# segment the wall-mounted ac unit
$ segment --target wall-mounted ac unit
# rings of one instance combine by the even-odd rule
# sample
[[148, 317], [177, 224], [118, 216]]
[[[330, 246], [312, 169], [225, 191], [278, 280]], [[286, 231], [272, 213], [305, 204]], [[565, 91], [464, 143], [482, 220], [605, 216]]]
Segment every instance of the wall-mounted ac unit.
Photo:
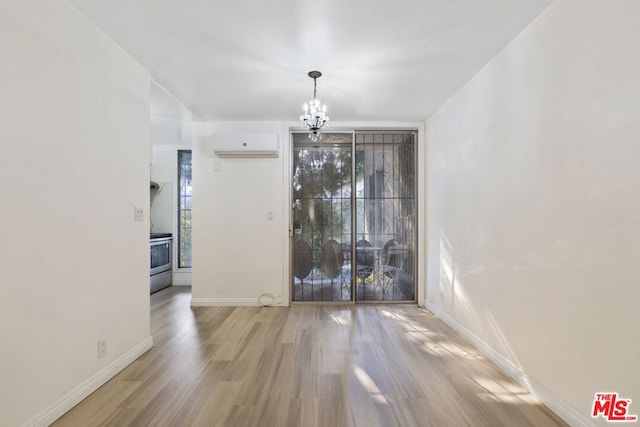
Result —
[[269, 157], [273, 158], [278, 157], [278, 135], [275, 133], [217, 133], [212, 136], [213, 141], [214, 153], [219, 157]]

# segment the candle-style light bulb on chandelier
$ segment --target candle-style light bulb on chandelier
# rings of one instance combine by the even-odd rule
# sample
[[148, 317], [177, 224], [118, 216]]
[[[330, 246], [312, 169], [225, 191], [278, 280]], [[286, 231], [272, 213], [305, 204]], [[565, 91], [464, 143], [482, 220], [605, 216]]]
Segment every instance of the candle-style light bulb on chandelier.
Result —
[[330, 118], [326, 114], [327, 106], [317, 99], [317, 85], [316, 80], [323, 75], [318, 71], [309, 71], [308, 76], [314, 80], [314, 89], [313, 98], [303, 105], [304, 114], [300, 116], [301, 125], [305, 128], [309, 130], [309, 138], [314, 142], [320, 141], [321, 137], [320, 130], [327, 125]]

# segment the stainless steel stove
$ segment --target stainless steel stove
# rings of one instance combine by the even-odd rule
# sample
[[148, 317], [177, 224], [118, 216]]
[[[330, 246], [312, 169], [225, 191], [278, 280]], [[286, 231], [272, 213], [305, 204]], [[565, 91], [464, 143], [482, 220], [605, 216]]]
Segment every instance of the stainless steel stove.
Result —
[[153, 293], [169, 286], [172, 284], [172, 233], [150, 233], [150, 293]]

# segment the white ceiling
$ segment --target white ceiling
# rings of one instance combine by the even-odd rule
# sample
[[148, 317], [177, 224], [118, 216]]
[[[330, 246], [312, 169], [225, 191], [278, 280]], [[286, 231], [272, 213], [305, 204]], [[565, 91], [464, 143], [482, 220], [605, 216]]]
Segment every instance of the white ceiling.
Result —
[[205, 120], [297, 120], [303, 102], [312, 97], [313, 83], [306, 73], [314, 68], [324, 73], [318, 81], [318, 97], [327, 103], [332, 120], [341, 121], [380, 120], [421, 121], [437, 109], [545, 8], [552, 0], [326, 0], [314, 2], [307, 0], [110, 0], [69, 0], [149, 69], [154, 79]]

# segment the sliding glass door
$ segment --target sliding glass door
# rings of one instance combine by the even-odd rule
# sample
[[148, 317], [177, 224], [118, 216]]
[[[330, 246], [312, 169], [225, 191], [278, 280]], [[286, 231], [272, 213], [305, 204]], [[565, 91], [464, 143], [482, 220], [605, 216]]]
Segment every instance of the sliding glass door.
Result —
[[304, 133], [293, 133], [292, 190], [292, 302], [331, 301], [335, 302], [398, 301], [415, 301], [416, 228], [415, 177], [415, 133], [402, 131], [390, 132], [357, 132], [324, 134], [322, 142], [312, 143]]
[[356, 177], [355, 181], [356, 219], [356, 301], [415, 301], [415, 246], [416, 242], [415, 163], [415, 133], [391, 132], [384, 133], [379, 132], [357, 132], [355, 139], [355, 159]]
[[321, 144], [311, 142], [305, 134], [293, 134], [292, 208], [293, 230], [293, 301], [353, 301], [352, 277], [350, 264], [351, 252], [353, 213], [352, 205], [353, 167], [353, 133], [325, 134]]

